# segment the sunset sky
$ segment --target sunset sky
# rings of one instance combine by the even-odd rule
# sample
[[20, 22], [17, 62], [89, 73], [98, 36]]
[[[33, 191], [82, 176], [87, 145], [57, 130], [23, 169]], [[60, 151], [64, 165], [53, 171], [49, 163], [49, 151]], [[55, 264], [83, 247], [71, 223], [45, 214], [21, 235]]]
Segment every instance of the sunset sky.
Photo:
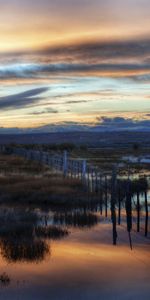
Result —
[[40, 128], [52, 130], [56, 125], [75, 128], [100, 124], [107, 124], [111, 126], [113, 122], [127, 124], [145, 124], [150, 127], [150, 0], [145, 0], [42, 0], [0, 0], [0, 129], [7, 128]]

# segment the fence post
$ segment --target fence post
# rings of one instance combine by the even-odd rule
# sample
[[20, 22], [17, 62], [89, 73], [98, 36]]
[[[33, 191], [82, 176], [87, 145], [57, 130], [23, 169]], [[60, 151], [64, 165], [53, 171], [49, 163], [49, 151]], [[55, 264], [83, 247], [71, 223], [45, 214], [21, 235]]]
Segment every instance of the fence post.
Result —
[[86, 179], [86, 176], [87, 164], [85, 159], [82, 164], [82, 179], [85, 183]]
[[67, 155], [67, 151], [64, 151], [63, 158], [63, 172], [65, 178], [67, 176], [68, 166]]

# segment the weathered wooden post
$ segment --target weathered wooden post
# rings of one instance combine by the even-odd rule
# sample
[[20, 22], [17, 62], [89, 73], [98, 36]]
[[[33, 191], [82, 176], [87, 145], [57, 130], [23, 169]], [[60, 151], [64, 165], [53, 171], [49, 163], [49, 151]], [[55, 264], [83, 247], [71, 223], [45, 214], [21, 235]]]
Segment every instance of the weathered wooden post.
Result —
[[93, 194], [94, 191], [94, 171], [92, 167], [91, 172], [91, 188]]
[[74, 161], [74, 178], [76, 178], [76, 161]]
[[82, 165], [82, 179], [85, 184], [86, 182], [86, 177], [87, 165], [86, 160], [83, 160]]
[[73, 176], [73, 162], [74, 161], [70, 160], [70, 171], [71, 179]]
[[76, 162], [74, 160], [73, 165], [74, 178], [76, 178]]
[[88, 192], [90, 192], [90, 180], [89, 167], [87, 169], [87, 182]]
[[78, 180], [80, 177], [80, 166], [79, 165], [80, 163], [78, 161], [77, 166], [77, 174]]
[[95, 192], [98, 193], [98, 174], [96, 169], [95, 176]]
[[87, 166], [87, 171], [86, 169], [87, 174], [86, 179], [87, 193], [87, 196], [89, 202], [90, 187], [90, 183], [89, 170], [89, 166]]
[[63, 173], [65, 178], [67, 176], [68, 168], [68, 161], [66, 160], [68, 160], [67, 156], [67, 152], [65, 149], [63, 156]]
[[74, 178], [74, 161], [72, 160], [71, 168], [72, 170], [72, 178]]

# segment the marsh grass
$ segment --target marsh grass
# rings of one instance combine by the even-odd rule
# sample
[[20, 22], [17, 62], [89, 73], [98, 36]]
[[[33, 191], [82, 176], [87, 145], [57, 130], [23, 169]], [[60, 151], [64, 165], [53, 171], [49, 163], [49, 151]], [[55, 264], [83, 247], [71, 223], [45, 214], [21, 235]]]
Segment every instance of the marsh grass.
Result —
[[77, 179], [69, 179], [65, 178], [61, 175], [52, 173], [51, 170], [44, 166], [44, 167], [35, 162], [30, 162], [22, 158], [11, 156], [2, 155], [0, 158], [0, 162], [2, 165], [1, 171], [2, 171], [0, 178], [0, 202], [5, 203], [12, 202], [21, 204], [25, 203], [30, 204], [47, 204], [56, 203], [60, 201], [62, 204], [70, 199], [74, 199], [77, 197], [84, 197], [83, 186], [81, 182]]
[[12, 155], [0, 155], [0, 165], [1, 167], [0, 172], [6, 174], [4, 173], [8, 174], [15, 173], [20, 175], [21, 174], [36, 174], [40, 172], [42, 172], [43, 173], [48, 171], [48, 167], [39, 163], [40, 162], [33, 162], [18, 156]]
[[20, 203], [32, 203], [30, 204], [39, 203], [47, 203], [55, 200], [69, 198], [74, 198], [78, 195], [83, 194], [82, 189], [82, 184], [77, 180], [72, 181], [72, 180], [60, 178], [47, 178], [43, 177], [39, 178], [33, 177], [27, 177], [22, 176], [18, 177], [13, 176], [8, 178], [0, 178], [0, 198], [3, 203], [14, 201]]
[[[140, 148], [138, 151], [135, 151], [134, 147], [122, 148], [114, 147], [112, 148], [108, 147], [104, 149], [102, 148], [93, 148], [79, 149], [75, 149], [71, 152], [71, 156], [75, 158], [82, 158], [87, 159], [88, 163], [89, 163], [98, 167], [102, 170], [111, 173], [112, 167], [113, 169], [114, 164], [118, 164], [122, 162], [122, 157], [127, 156], [140, 156], [149, 155], [149, 148], [145, 149]], [[149, 174], [150, 172], [150, 165], [148, 164], [137, 164], [131, 163], [130, 166], [130, 171], [132, 171], [132, 173], [141, 173], [145, 172], [146, 169]], [[126, 168], [128, 169], [129, 164], [127, 162], [127, 166], [124, 166], [122, 170], [122, 174], [126, 174], [127, 172]]]

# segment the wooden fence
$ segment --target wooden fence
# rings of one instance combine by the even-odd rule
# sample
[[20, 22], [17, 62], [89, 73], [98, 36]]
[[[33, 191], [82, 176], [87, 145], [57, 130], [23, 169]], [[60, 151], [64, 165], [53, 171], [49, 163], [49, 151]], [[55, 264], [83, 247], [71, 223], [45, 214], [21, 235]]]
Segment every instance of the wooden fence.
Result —
[[12, 148], [12, 153], [26, 158], [27, 159], [40, 162], [41, 163], [47, 165], [51, 168], [56, 170], [57, 171], [62, 173], [64, 177], [77, 178], [83, 182], [83, 183], [87, 188], [90, 192], [100, 192], [105, 189], [105, 193], [107, 193], [108, 185], [108, 183], [110, 179], [110, 175], [105, 174], [99, 171], [98, 168], [88, 165], [86, 160], [76, 159], [69, 158], [68, 152], [66, 151], [65, 150], [63, 154], [52, 154], [48, 152], [32, 150], [27, 150], [23, 148]]

